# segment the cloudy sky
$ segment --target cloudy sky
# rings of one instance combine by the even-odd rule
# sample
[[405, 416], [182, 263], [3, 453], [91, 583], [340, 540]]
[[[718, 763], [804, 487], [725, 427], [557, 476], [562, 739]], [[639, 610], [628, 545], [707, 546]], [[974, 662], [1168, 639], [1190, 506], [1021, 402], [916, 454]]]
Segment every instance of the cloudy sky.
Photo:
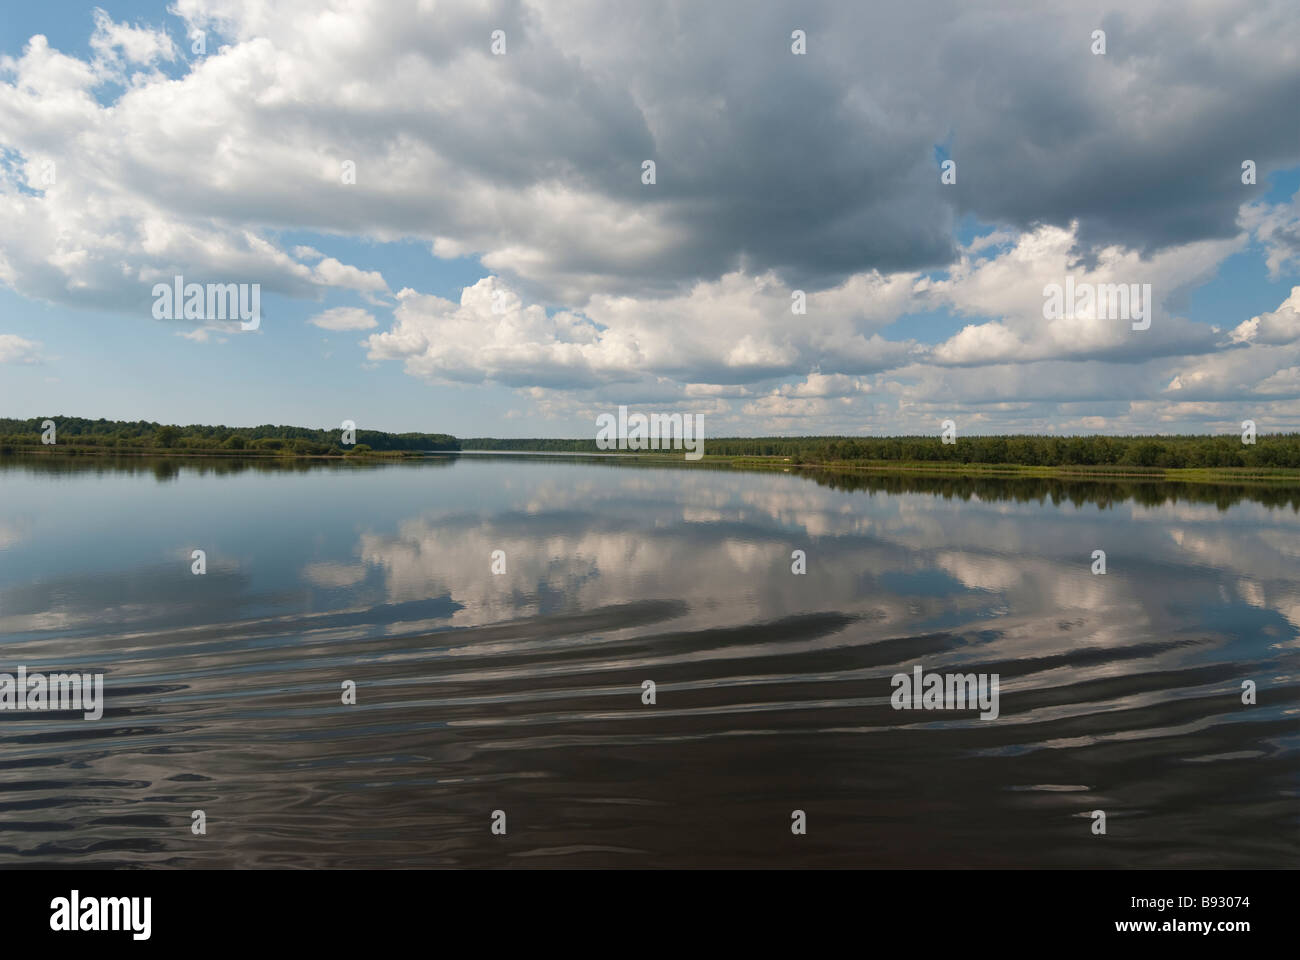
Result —
[[[0, 24], [0, 416], [64, 415], [246, 425], [269, 422], [507, 436], [594, 436], [594, 416], [619, 405], [705, 414], [708, 434], [929, 433], [950, 417], [966, 432], [1225, 432], [1251, 417], [1263, 432], [1300, 429], [1300, 6], [1293, 0], [827, 3], [360, 0], [105, 0], [99, 5], [49, 0], [8, 7]], [[261, 284], [262, 324], [154, 319], [152, 286], [181, 274], [187, 282]], [[1044, 287], [1066, 281], [1151, 284], [1151, 328], [1090, 313], [1044, 319]], [[806, 35], [806, 54], [792, 52], [794, 30]]]

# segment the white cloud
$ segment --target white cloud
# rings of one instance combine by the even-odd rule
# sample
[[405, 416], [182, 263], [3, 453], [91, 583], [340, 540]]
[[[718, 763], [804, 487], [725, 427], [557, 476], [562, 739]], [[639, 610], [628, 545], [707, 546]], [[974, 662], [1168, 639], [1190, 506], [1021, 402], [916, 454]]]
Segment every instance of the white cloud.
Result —
[[1237, 326], [1230, 334], [1231, 339], [1238, 343], [1277, 344], [1288, 344], [1300, 339], [1300, 286], [1292, 288], [1290, 296], [1274, 311], [1255, 316]]
[[0, 334], [0, 363], [29, 364], [41, 363], [40, 344], [13, 334]]
[[95, 31], [90, 40], [90, 46], [101, 61], [115, 61], [123, 57], [129, 64], [148, 65], [158, 60], [174, 61], [178, 51], [165, 30], [114, 22], [104, 9], [96, 8], [94, 12]]
[[[877, 10], [811, 0], [814, 53], [795, 59], [784, 48], [790, 10], [719, 3], [685, 11], [648, 2], [621, 16], [596, 3], [423, 3], [394, 6], [333, 0], [175, 0], [184, 24], [209, 31], [207, 55], [190, 58], [159, 27], [117, 22], [97, 11], [87, 60], [63, 54], [38, 35], [0, 66], [0, 283], [26, 297], [147, 317], [156, 280], [260, 283], [265, 292], [318, 300], [335, 288], [356, 291], [375, 309], [330, 308], [308, 321], [331, 330], [377, 330], [365, 341], [370, 361], [396, 360], [422, 380], [518, 386], [546, 413], [585, 408], [598, 388], [667, 403], [687, 399], [788, 429], [928, 429], [941, 408], [963, 411], [963, 423], [1115, 425], [1162, 418], [1150, 405], [1221, 418], [1221, 409], [1181, 405], [1291, 395], [1297, 365], [1295, 296], [1272, 314], [1223, 318], [1231, 336], [1178, 317], [1179, 303], [1254, 238], [1275, 277], [1296, 265], [1297, 204], [1241, 206], [1242, 186], [1212, 174], [1236, 149], [1220, 128], [1248, 135], [1262, 175], [1297, 161], [1294, 137], [1275, 122], [1293, 96], [1298, 67], [1284, 47], [1300, 16], [1290, 0], [1212, 3], [1204, 12], [1232, 29], [1203, 30], [1166, 0], [1132, 0], [1104, 59], [1077, 52], [1096, 15], [1080, 9], [1041, 19], [997, 9], [977, 25], [958, 2]], [[476, 257], [492, 274], [450, 299], [407, 288], [397, 294], [392, 326], [375, 315], [394, 300], [384, 275], [329, 256], [329, 236], [418, 243], [436, 257]], [[1042, 288], [1069, 275], [1079, 282], [1151, 283], [1157, 308], [1149, 331], [1093, 316], [1044, 321]], [[908, 338], [905, 318], [928, 312], [970, 321], [933, 347]], [[960, 164], [960, 187], [938, 188], [933, 143], [946, 135]], [[963, 248], [953, 239], [960, 216], [999, 226]], [[1002, 58], [976, 85], [965, 82], [997, 36]], [[508, 32], [510, 54], [492, 57], [487, 38], [498, 27]], [[656, 185], [639, 182], [645, 158], [658, 162]], [[1130, 54], [1133, 31], [1163, 41]], [[201, 342], [223, 331], [204, 326], [181, 334]], [[795, 289], [807, 292], [807, 313], [790, 312]], [[43, 178], [45, 160], [57, 159], [57, 180]]]
[[1243, 207], [1240, 212], [1239, 220], [1243, 228], [1253, 233], [1265, 247], [1265, 260], [1270, 278], [1276, 280], [1288, 269], [1294, 271], [1300, 267], [1300, 192], [1296, 193], [1289, 202], [1276, 204], [1258, 203]]
[[[766, 53], [773, 35], [787, 36], [789, 11], [719, 5], [683, 14], [650, 2], [622, 18], [590, 3], [422, 3], [397, 6], [305, 0], [178, 0], [172, 8], [188, 25], [213, 32], [206, 56], [191, 58], [175, 77], [154, 68], [180, 59], [165, 31], [97, 15], [91, 63], [57, 53], [42, 36], [0, 67], [0, 140], [24, 156], [55, 152], [68, 173], [38, 197], [0, 193], [0, 219], [18, 225], [34, 253], [15, 260], [6, 282], [25, 294], [51, 300], [128, 305], [136, 291], [111, 291], [112, 283], [149, 268], [219, 269], [186, 244], [136, 253], [149, 218], [179, 223], [210, 249], [247, 246], [221, 237], [306, 229], [386, 240], [419, 239], [440, 256], [475, 256], [537, 301], [575, 307], [593, 294], [659, 296], [736, 271], [776, 275], [815, 294], [858, 274], [870, 297], [845, 287], [868, 315], [907, 295], [916, 265], [940, 265], [953, 250], [954, 198], [935, 191], [930, 151], [937, 131], [951, 130], [975, 146], [1001, 136], [1014, 147], [967, 151], [963, 171], [1000, 166], [963, 200], [987, 220], [1033, 221], [1017, 209], [1076, 196], [1085, 218], [1080, 237], [1118, 220], [1137, 248], [1178, 242], [1162, 219], [1193, 224], [1184, 232], [1213, 237], [1236, 213], [1217, 190], [1137, 192], [1152, 212], [1095, 185], [1094, 162], [1145, 149], [1125, 170], [1173, 175], [1193, 133], [1215, 150], [1214, 118], [1258, 121], [1261, 171], [1277, 163], [1287, 139], [1276, 129], [1272, 96], [1294, 91], [1295, 65], [1271, 52], [1296, 21], [1289, 2], [1226, 4], [1234, 29], [1207, 37], [1164, 0], [1135, 0], [1130, 15], [1168, 43], [1146, 48], [1144, 100], [1118, 121], [1109, 107], [1124, 100], [1135, 68], [1119, 53], [1086, 74], [1060, 69], [1071, 29], [1094, 25], [1084, 10], [1050, 19], [995, 15], [1008, 66], [985, 76], [984, 88], [965, 84], [966, 58], [987, 56], [988, 39], [952, 1], [924, 14], [932, 36], [913, 29], [920, 14], [814, 2], [806, 15], [823, 23], [816, 54], [799, 61]], [[262, 281], [302, 297], [323, 283], [382, 293], [377, 274], [320, 266], [315, 273], [281, 268]], [[758, 340], [738, 353], [735, 365], [765, 367], [790, 355], [784, 344]], [[112, 59], [125, 87], [102, 104], [92, 95]], [[1036, 116], [1053, 91], [1067, 94], [1059, 124]], [[510, 55], [492, 57], [487, 37], [499, 27], [510, 35]], [[653, 155], [660, 168], [654, 187], [640, 184], [640, 162]], [[1237, 65], [1202, 83], [1204, 63]], [[356, 164], [355, 184], [339, 176], [345, 161]], [[1163, 135], [1133, 136], [1146, 123]]]
[[335, 307], [311, 317], [307, 322], [322, 329], [334, 331], [364, 330], [376, 328], [377, 324], [375, 317], [370, 313], [360, 308], [342, 307]]
[[[1076, 223], [1070, 230], [1044, 226], [1020, 236], [1012, 246], [990, 258], [972, 260], [969, 247], [947, 278], [920, 285], [933, 304], [947, 306], [959, 313], [996, 318], [987, 322], [970, 325], [933, 350], [933, 360], [945, 364], [986, 364], [1104, 356], [1125, 361], [1171, 353], [1185, 354], [1209, 350], [1217, 338], [1211, 328], [1170, 315], [1168, 302], [1211, 278], [1221, 261], [1244, 246], [1245, 235], [1224, 241], [1206, 241], [1169, 248], [1147, 258], [1136, 251], [1112, 246], [1099, 252], [1097, 263], [1091, 270], [1076, 262], [1078, 238]], [[1151, 285], [1151, 329], [1134, 331], [1130, 319], [1099, 316], [1096, 307], [1056, 319], [1044, 319], [1045, 289], [1052, 284], [1063, 285], [1071, 277], [1075, 286], [1104, 284]]]
[[312, 279], [317, 283], [332, 287], [340, 287], [365, 292], [388, 292], [388, 287], [379, 271], [364, 271], [356, 267], [343, 264], [333, 258], [325, 258], [313, 268]]

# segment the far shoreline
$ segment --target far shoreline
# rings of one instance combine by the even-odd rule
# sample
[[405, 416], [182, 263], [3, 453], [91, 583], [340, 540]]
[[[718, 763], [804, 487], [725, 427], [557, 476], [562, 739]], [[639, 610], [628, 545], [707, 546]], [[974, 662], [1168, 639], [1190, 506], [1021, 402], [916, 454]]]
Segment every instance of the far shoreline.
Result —
[[221, 449], [122, 448], [91, 445], [56, 444], [37, 447], [12, 447], [0, 452], [0, 463], [32, 456], [62, 459], [105, 458], [219, 460], [240, 460], [270, 463], [337, 462], [364, 463], [387, 462], [417, 462], [463, 455], [563, 459], [583, 458], [661, 466], [726, 467], [746, 470], [809, 473], [869, 473], [882, 475], [1004, 479], [1028, 478], [1073, 481], [1107, 481], [1172, 482], [1192, 484], [1220, 484], [1245, 483], [1300, 486], [1300, 469], [1282, 467], [1265, 469], [1245, 467], [1195, 468], [1066, 465], [1036, 466], [1019, 464], [942, 461], [795, 461], [791, 457], [744, 455], [706, 455], [692, 462], [678, 452], [620, 452], [495, 450], [479, 448], [467, 450], [374, 450], [341, 454]]

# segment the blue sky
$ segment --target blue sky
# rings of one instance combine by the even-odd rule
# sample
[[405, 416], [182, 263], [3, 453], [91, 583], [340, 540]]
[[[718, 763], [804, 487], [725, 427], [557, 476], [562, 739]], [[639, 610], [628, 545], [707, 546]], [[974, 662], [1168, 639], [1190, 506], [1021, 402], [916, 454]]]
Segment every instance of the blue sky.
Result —
[[[1264, 430], [1300, 430], [1300, 135], [1294, 116], [1300, 64], [1281, 38], [1300, 26], [1293, 4], [1206, 3], [1195, 25], [1166, 3], [1031, 10], [991, 4], [977, 21], [955, 2], [868, 15], [837, 3], [685, 8], [675, 17], [649, 2], [625, 19], [579, 3], [363, 4], [213, 0], [85, 4], [58, 1], [8, 10], [0, 31], [0, 415], [85, 416], [244, 425], [270, 422], [504, 436], [593, 436], [595, 415], [620, 405], [704, 414], [710, 434], [929, 433], [950, 416], [967, 432], [1224, 432], [1249, 416]], [[189, 281], [261, 285], [262, 325], [249, 333], [221, 321], [156, 320], [149, 309], [153, 283], [181, 271]], [[1133, 332], [1126, 318], [1084, 314], [1048, 324], [1041, 312], [1045, 288], [1069, 275], [1076, 284], [1152, 284], [1153, 325]], [[1087, 49], [1097, 23], [1109, 31], [1104, 58]], [[794, 27], [809, 32], [806, 56], [787, 49]], [[1257, 163], [1259, 183], [1241, 183], [1241, 159]], [[956, 161], [957, 183], [940, 184], [939, 165]], [[641, 182], [642, 159], [658, 164], [655, 184]], [[492, 29], [507, 34], [505, 54], [490, 51]], [[793, 291], [807, 294], [807, 313], [790, 312]], [[336, 175], [345, 159], [356, 164], [355, 184]]]

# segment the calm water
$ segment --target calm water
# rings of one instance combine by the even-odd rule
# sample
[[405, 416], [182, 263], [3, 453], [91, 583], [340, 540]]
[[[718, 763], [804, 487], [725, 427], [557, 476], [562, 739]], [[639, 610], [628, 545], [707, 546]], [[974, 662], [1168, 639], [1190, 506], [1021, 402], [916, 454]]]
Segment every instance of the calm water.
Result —
[[[102, 720], [0, 711], [0, 865], [409, 866], [1300, 866], [1300, 490], [831, 477], [541, 458], [465, 457], [378, 466], [26, 460], [0, 462], [0, 671], [103, 671], [107, 704]], [[891, 709], [891, 674], [924, 670], [999, 673], [1001, 717]], [[808, 835], [791, 835], [793, 809], [807, 811]], [[506, 811], [507, 836], [490, 834], [492, 810]], [[1092, 550], [1106, 550], [1108, 574], [1090, 573]], [[1241, 704], [1242, 680], [1258, 683], [1258, 704]], [[1107, 811], [1107, 836], [1091, 835], [1094, 809]], [[807, 575], [791, 574], [793, 550], [807, 551]], [[191, 574], [192, 550], [206, 550], [207, 574]], [[206, 811], [207, 835], [190, 832], [194, 809]], [[657, 704], [642, 704], [642, 681], [656, 681]], [[357, 705], [340, 703], [345, 680], [357, 683]], [[495, 550], [504, 551], [506, 573], [490, 572]]]

